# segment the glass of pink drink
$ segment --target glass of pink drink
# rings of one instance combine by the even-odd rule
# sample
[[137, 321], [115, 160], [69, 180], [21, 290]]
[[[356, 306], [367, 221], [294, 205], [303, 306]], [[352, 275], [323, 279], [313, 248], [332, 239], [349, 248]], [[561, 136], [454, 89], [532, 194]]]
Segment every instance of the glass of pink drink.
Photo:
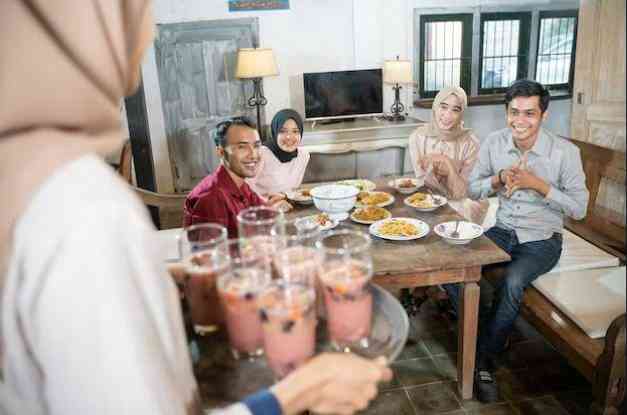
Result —
[[237, 268], [219, 278], [217, 284], [219, 293], [226, 319], [226, 326], [233, 355], [236, 359], [244, 358], [251, 359], [263, 354], [263, 338], [261, 322], [256, 302], [259, 294], [270, 282], [270, 278], [264, 267], [251, 264], [250, 265]]
[[349, 350], [353, 347], [367, 347], [371, 328], [373, 300], [369, 285], [372, 274], [372, 262], [369, 251], [370, 247], [370, 237], [364, 233], [348, 230], [330, 231], [316, 246], [325, 251], [325, 260], [321, 268], [319, 278], [323, 288], [327, 319], [327, 326], [332, 345], [341, 350]]
[[259, 313], [262, 323], [265, 354], [269, 366], [277, 379], [281, 379], [312, 357], [315, 351], [315, 335], [317, 321], [315, 311], [315, 294], [313, 288], [304, 284], [279, 280], [272, 283], [260, 296], [258, 301]]
[[194, 325], [198, 329], [206, 329], [209, 327], [223, 324], [224, 318], [216, 288], [216, 283], [218, 278], [229, 271], [230, 267], [230, 261], [228, 256], [211, 250], [204, 250], [193, 254], [184, 262], [186, 277], [186, 282], [184, 288], [184, 295], [189, 307], [191, 319]]

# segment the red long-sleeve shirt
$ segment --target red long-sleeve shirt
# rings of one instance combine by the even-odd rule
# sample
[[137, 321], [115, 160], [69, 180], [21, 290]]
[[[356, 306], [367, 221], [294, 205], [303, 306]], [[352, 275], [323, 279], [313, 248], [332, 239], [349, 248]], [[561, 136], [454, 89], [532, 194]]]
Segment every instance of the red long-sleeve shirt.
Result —
[[203, 179], [187, 196], [184, 207], [184, 227], [192, 224], [209, 222], [221, 224], [227, 228], [229, 238], [235, 238], [238, 234], [236, 216], [242, 210], [249, 207], [264, 205], [264, 201], [244, 182], [239, 189], [222, 164], [216, 171]]

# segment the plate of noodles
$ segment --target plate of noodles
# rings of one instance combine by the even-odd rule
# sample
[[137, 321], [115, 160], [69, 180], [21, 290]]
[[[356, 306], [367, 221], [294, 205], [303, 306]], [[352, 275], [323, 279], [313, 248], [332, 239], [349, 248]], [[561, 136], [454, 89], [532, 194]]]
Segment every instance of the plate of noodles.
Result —
[[397, 241], [402, 241], [418, 239], [428, 234], [430, 230], [429, 225], [422, 221], [412, 218], [391, 218], [374, 222], [369, 228], [369, 233], [379, 238]]
[[389, 218], [393, 215], [386, 209], [374, 206], [365, 206], [367, 207], [359, 208], [355, 209], [350, 216], [351, 220], [358, 223], [363, 224], [367, 224], [369, 225], [377, 221]]
[[357, 199], [355, 205], [357, 207], [373, 206], [380, 207], [384, 207], [393, 204], [395, 200], [394, 196], [390, 194], [385, 192], [376, 191], [374, 192], [361, 192], [357, 195]]
[[360, 192], [368, 192], [372, 191], [376, 189], [376, 184], [370, 180], [364, 179], [349, 179], [347, 180], [342, 180], [336, 183], [338, 184], [345, 185], [350, 185], [358, 188]]
[[442, 206], [447, 204], [448, 200], [443, 196], [425, 193], [418, 192], [404, 199], [404, 204], [411, 207], [423, 212], [427, 212], [432, 211]]

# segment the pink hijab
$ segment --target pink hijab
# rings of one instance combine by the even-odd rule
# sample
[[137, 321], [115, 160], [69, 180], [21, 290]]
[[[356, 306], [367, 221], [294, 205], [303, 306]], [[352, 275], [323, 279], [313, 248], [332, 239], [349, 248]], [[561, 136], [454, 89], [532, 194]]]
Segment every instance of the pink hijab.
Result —
[[0, 196], [0, 284], [4, 277], [10, 252], [13, 227], [41, 184], [59, 167], [90, 152], [103, 156], [117, 150], [122, 142], [119, 109], [122, 96], [133, 93], [138, 83], [140, 61], [145, 48], [152, 38], [153, 26], [149, 0], [3, 0], [0, 21]]

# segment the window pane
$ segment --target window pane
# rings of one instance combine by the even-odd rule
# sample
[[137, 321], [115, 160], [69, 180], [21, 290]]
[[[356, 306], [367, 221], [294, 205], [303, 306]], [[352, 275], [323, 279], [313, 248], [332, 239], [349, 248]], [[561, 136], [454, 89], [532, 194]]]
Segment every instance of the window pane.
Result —
[[542, 18], [540, 24], [540, 36], [537, 61], [536, 74], [536, 80], [541, 83], [546, 84], [564, 84], [569, 82], [571, 59], [575, 27], [575, 17], [561, 17], [557, 18]]
[[462, 55], [462, 22], [458, 21], [439, 21], [425, 23], [424, 49], [425, 53], [424, 66], [424, 72], [423, 87], [425, 91], [436, 91], [451, 85], [459, 86], [460, 82]]
[[483, 23], [483, 48], [482, 67], [481, 88], [504, 88], [510, 85], [516, 78], [518, 67], [520, 20], [490, 20]]

